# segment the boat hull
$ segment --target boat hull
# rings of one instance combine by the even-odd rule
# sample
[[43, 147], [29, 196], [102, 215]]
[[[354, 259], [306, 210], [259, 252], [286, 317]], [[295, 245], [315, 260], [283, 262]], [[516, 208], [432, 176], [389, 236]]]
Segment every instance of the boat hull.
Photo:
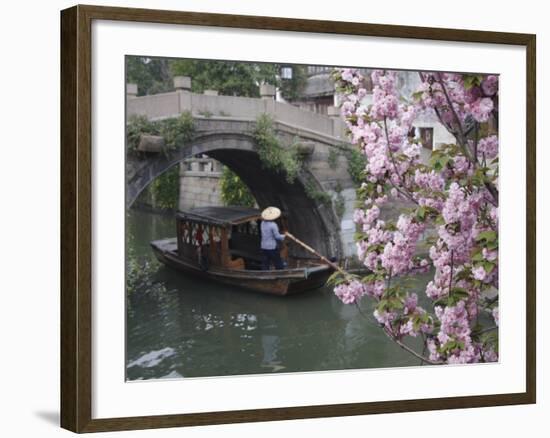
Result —
[[195, 262], [179, 257], [171, 245], [173, 239], [164, 240], [151, 242], [151, 246], [156, 257], [159, 261], [169, 267], [195, 276], [225, 284], [241, 287], [252, 291], [283, 296], [320, 288], [324, 285], [333, 271], [329, 265], [318, 265], [311, 267], [267, 271], [227, 269], [219, 267], [211, 267], [207, 270], [201, 269]]

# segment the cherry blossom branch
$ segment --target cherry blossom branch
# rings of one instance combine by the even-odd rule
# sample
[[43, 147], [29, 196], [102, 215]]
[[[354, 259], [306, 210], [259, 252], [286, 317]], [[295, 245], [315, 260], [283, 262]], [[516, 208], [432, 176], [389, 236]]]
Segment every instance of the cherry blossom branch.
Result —
[[388, 130], [387, 123], [387, 117], [384, 117], [383, 122], [384, 126], [384, 130], [386, 139], [388, 152], [395, 171], [400, 181], [401, 185], [404, 189], [402, 190], [393, 184], [390, 176], [390, 183], [397, 191], [403, 195], [412, 202], [418, 205], [418, 201], [416, 201], [410, 192], [406, 191], [406, 185], [401, 175], [398, 170], [393, 153], [391, 149]]
[[[451, 124], [447, 123], [443, 118], [440, 112], [438, 107], [434, 105], [433, 109], [439, 121], [445, 128], [448, 131], [456, 138], [459, 134], [453, 129]], [[426, 80], [422, 72], [419, 72], [419, 75], [422, 82], [425, 82]], [[433, 96], [433, 91], [431, 88], [431, 83], [430, 85], [430, 92]]]
[[476, 120], [476, 122], [474, 122], [474, 158], [476, 161], [477, 162], [478, 151], [479, 131], [479, 124]]
[[[462, 124], [454, 107], [452, 100], [451, 100], [446, 87], [440, 73], [438, 73], [438, 80], [451, 111], [459, 132], [459, 136], [453, 133], [457, 139], [461, 148], [468, 159], [473, 165], [475, 170], [478, 166], [477, 155], [477, 139], [475, 148], [476, 150], [475, 154], [472, 158], [472, 152], [467, 145], [467, 140], [463, 130]], [[492, 183], [486, 181], [484, 185], [492, 196], [494, 202], [492, 204], [498, 207], [498, 192]], [[441, 119], [440, 115], [437, 116]]]
[[385, 326], [383, 332], [393, 341], [399, 346], [403, 349], [422, 361], [423, 362], [433, 365], [440, 365], [445, 363], [440, 361], [435, 361], [423, 356], [411, 348], [406, 345], [401, 341]]
[[495, 186], [492, 183], [488, 182], [483, 183], [491, 195], [493, 199], [491, 203], [493, 205], [498, 208], [499, 201], [498, 203], [499, 194], [498, 196], [498, 191]]
[[[475, 170], [478, 166], [477, 155], [477, 128], [476, 131], [476, 137], [475, 154], [472, 158], [471, 152], [467, 144], [467, 139], [464, 133], [460, 120], [448, 93], [445, 85], [440, 73], [438, 75], [439, 81], [448, 104], [451, 110], [459, 131], [461, 139], [457, 138], [462, 149], [465, 154], [469, 160], [473, 165]], [[493, 198], [496, 207], [498, 204], [498, 192], [494, 186], [494, 185], [487, 181], [483, 183]]]
[[454, 250], [451, 250], [450, 259], [450, 273], [449, 286], [449, 290], [448, 294], [450, 298], [451, 293], [452, 283], [453, 278], [454, 262]]
[[478, 332], [480, 335], [494, 330], [498, 330], [499, 327], [497, 326], [493, 326], [484, 329]]
[[449, 106], [458, 129], [460, 138], [456, 137], [461, 147], [469, 159], [472, 161], [471, 152], [467, 146], [466, 137], [463, 130], [461, 121], [460, 120], [448, 93], [445, 85], [440, 73], [438, 73], [439, 82], [440, 84], [448, 105]]
[[[423, 341], [423, 345], [422, 356], [425, 356], [426, 351], [427, 347], [427, 342], [426, 337], [424, 333], [421, 333], [422, 341]], [[421, 367], [425, 363], [422, 359], [420, 363]]]

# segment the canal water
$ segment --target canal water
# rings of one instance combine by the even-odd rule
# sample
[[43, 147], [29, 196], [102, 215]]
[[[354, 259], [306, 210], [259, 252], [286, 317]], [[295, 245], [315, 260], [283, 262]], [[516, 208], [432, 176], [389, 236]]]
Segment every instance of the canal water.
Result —
[[[126, 352], [126, 374], [128, 380], [276, 373], [410, 366], [421, 365], [418, 360], [387, 339], [375, 322], [367, 301], [363, 302], [361, 310], [354, 306], [342, 304], [334, 295], [330, 287], [286, 297], [277, 297], [256, 293], [195, 278], [155, 263], [149, 244], [150, 240], [174, 236], [175, 228], [172, 216], [133, 210], [127, 216], [128, 253], [141, 263], [150, 261], [149, 268], [140, 270], [142, 286], [127, 291]], [[414, 287], [423, 290], [428, 278], [419, 276]]]

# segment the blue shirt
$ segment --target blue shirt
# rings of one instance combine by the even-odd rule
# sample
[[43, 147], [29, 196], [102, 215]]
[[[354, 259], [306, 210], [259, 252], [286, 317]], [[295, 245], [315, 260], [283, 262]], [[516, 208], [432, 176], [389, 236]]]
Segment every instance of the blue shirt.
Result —
[[283, 241], [285, 236], [280, 234], [278, 228], [277, 224], [273, 221], [261, 221], [261, 249], [271, 250], [276, 249], [277, 245], [277, 241]]

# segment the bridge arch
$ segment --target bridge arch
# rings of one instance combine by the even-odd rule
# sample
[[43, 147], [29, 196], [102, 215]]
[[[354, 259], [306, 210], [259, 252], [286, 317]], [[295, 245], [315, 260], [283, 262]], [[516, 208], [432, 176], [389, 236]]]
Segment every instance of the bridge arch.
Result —
[[201, 154], [205, 154], [221, 162], [235, 172], [250, 189], [261, 209], [269, 205], [277, 205], [287, 214], [290, 225], [290, 231], [326, 255], [342, 257], [342, 245], [338, 234], [339, 221], [330, 205], [317, 202], [308, 195], [305, 186], [313, 184], [317, 190], [323, 191], [323, 187], [308, 169], [303, 169], [293, 183], [287, 182], [283, 174], [264, 168], [257, 153], [252, 133], [218, 132], [209, 131], [198, 134], [192, 143], [165, 154], [150, 154], [140, 159], [127, 160], [127, 170], [126, 203], [129, 208], [145, 188], [156, 178], [185, 159]]

